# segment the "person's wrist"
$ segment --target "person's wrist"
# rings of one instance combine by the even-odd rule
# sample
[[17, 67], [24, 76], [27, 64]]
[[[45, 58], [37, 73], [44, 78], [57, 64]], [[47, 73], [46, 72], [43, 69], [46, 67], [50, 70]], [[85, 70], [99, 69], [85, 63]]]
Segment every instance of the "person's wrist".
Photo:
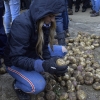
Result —
[[36, 59], [38, 60], [35, 60], [34, 65], [34, 70], [38, 72], [44, 72], [44, 68], [43, 68], [42, 64], [44, 61], [40, 59]]

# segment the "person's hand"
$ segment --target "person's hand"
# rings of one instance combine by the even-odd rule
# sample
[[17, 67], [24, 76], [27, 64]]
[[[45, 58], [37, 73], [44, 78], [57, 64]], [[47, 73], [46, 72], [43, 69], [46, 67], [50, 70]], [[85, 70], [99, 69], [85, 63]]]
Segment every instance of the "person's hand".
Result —
[[49, 72], [50, 74], [54, 74], [58, 76], [60, 75], [64, 75], [65, 72], [67, 72], [67, 68], [69, 67], [65, 66], [59, 66], [56, 64], [56, 60], [60, 58], [58, 57], [53, 57], [53, 58], [46, 60], [42, 63], [42, 65], [44, 69], [45, 72]]

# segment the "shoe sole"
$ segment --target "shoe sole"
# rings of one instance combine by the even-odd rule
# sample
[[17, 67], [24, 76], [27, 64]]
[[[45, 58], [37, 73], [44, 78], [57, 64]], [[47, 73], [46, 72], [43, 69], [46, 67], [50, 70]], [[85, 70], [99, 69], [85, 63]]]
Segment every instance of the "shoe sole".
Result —
[[31, 95], [29, 99], [21, 98], [20, 99], [18, 91], [19, 90], [15, 89], [14, 85], [16, 82], [16, 80], [14, 80], [12, 84], [12, 87], [16, 94], [18, 99], [21, 100], [31, 100]]

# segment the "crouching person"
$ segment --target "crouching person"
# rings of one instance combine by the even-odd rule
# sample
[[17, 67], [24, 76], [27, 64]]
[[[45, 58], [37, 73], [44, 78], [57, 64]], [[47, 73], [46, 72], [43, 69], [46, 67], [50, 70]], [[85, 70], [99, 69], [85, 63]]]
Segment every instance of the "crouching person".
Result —
[[[59, 67], [56, 63], [56, 60], [65, 55], [66, 51], [65, 47], [61, 46], [53, 45], [54, 34], [56, 29], [54, 28], [56, 27], [55, 20], [55, 15], [64, 11], [65, 8], [64, 3], [62, 0], [34, 0], [29, 8], [30, 9], [24, 12], [15, 19], [12, 24], [11, 31], [8, 37], [8, 48], [10, 48], [5, 50], [8, 50], [11, 65], [6, 63], [7, 67], [7, 72], [15, 79], [13, 83], [13, 87], [19, 99], [20, 100], [31, 100], [31, 98], [29, 94], [37, 94], [44, 90], [45, 86], [46, 86], [46, 82], [42, 75], [43, 72], [47, 72], [51, 74], [59, 75], [63, 75], [66, 71], [67, 73], [67, 66], [63, 66]], [[8, 61], [6, 60], [5, 60], [6, 62]]]

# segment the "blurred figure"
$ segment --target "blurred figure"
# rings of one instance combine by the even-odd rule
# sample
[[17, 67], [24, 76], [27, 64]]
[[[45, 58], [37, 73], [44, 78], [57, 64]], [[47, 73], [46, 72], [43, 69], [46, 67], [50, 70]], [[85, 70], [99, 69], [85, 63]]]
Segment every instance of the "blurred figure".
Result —
[[81, 2], [83, 3], [82, 10], [82, 12], [85, 12], [87, 9], [90, 3], [90, 0], [81, 0], [83, 1], [79, 0], [76, 0], [75, 7], [75, 12], [78, 12], [79, 11]]
[[5, 30], [6, 34], [10, 33], [11, 26], [11, 22], [13, 22], [13, 21], [20, 13], [20, 0], [4, 0], [5, 11], [4, 18], [4, 22]]
[[73, 4], [73, 0], [68, 0], [68, 15], [73, 15], [73, 11], [72, 8]]

